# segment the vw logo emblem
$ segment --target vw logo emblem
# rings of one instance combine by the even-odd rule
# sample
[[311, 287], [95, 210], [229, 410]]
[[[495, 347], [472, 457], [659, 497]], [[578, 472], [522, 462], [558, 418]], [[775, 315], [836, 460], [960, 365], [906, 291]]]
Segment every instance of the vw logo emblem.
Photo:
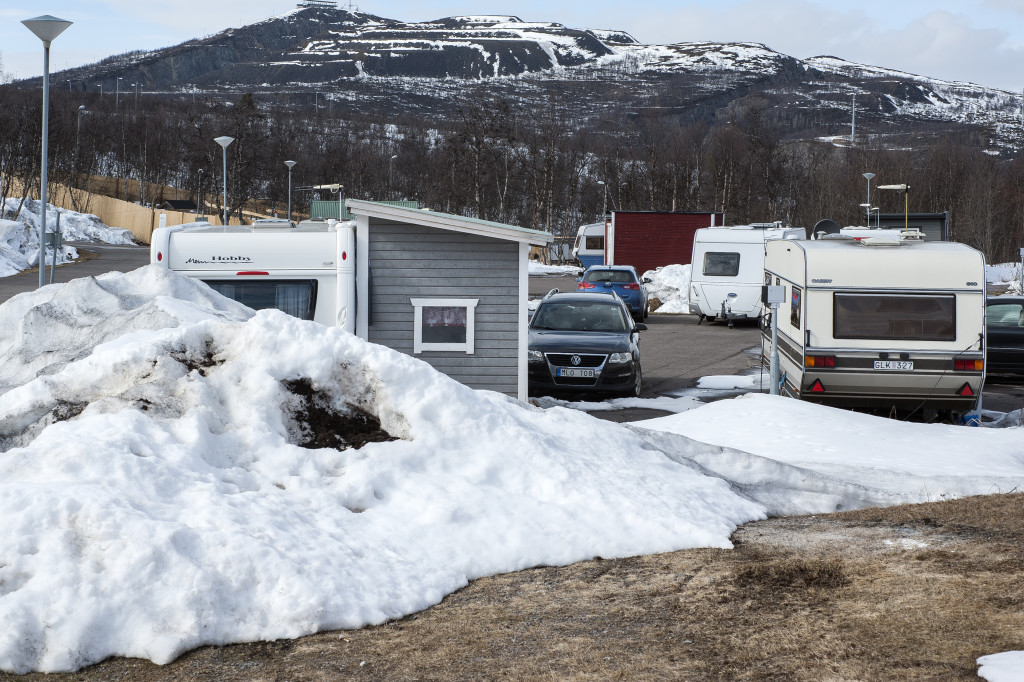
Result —
[[581, 361], [581, 359], [579, 355], [573, 355], [570, 360], [570, 361], [572, 365], [576, 366], [580, 365]]

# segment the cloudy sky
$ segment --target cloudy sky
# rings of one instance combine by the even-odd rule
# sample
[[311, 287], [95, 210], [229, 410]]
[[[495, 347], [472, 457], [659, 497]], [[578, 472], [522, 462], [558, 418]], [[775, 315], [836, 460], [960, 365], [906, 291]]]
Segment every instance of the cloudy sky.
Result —
[[[429, 0], [380, 2], [355, 3], [364, 12], [406, 21], [419, 21], [460, 14], [513, 14], [527, 21], [556, 21], [572, 27], [625, 29], [643, 43], [656, 44], [698, 40], [759, 42], [797, 58], [824, 55], [951, 80], [961, 80], [1018, 91], [1024, 88], [1024, 0], [697, 0], [633, 0], [629, 3], [598, 0], [567, 2], [563, 0], [478, 0], [471, 2]], [[38, 76], [42, 70], [42, 45], [19, 21], [46, 13], [76, 22], [53, 43], [51, 72], [131, 50], [159, 48], [284, 13], [295, 5], [284, 0], [175, 0], [157, 4], [136, 0], [105, 0], [86, 2], [67, 0], [8, 0], [0, 11], [0, 56], [4, 71], [15, 77]]]

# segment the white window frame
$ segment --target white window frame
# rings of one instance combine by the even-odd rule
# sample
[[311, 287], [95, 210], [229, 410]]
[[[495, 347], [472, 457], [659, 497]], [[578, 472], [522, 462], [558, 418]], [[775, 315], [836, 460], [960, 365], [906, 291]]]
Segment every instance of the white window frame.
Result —
[[[414, 354], [419, 354], [425, 351], [437, 351], [464, 352], [468, 354], [474, 354], [475, 309], [480, 299], [448, 299], [426, 298], [409, 298], [414, 308]], [[422, 335], [423, 309], [427, 307], [462, 307], [467, 309], [466, 318], [466, 343], [423, 343]]]

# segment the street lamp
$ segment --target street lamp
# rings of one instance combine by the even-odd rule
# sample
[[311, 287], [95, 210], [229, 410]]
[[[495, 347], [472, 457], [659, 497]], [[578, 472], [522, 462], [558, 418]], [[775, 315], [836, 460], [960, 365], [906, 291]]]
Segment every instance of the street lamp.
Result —
[[85, 105], [79, 105], [77, 113], [76, 145], [75, 163], [76, 168], [77, 170], [77, 162], [79, 154], [80, 142], [81, 114], [85, 113]]
[[73, 23], [48, 15], [43, 15], [38, 17], [22, 21], [26, 27], [42, 40], [44, 48], [43, 77], [43, 98], [41, 148], [41, 209], [39, 235], [39, 274], [38, 283], [39, 287], [44, 286], [46, 221], [47, 189], [48, 133], [49, 101], [49, 55], [51, 42]]
[[71, 79], [68, 79], [67, 81], [69, 85], [69, 92], [72, 92], [72, 83]]
[[606, 206], [607, 208], [607, 186], [605, 181], [598, 181], [597, 184], [603, 187], [603, 195], [602, 213], [601, 215], [603, 221], [607, 213]]
[[[197, 208], [196, 217], [198, 221], [202, 211], [202, 194], [203, 184], [202, 180], [203, 174], [203, 170], [201, 167], [198, 171], [199, 179], [199, 183], [197, 200]], [[201, 215], [205, 215], [204, 211]]]
[[100, 98], [102, 101], [103, 88], [103, 84], [101, 83], [96, 85], [100, 88]]
[[228, 146], [233, 142], [235, 138], [227, 136], [219, 136], [213, 140], [222, 147], [223, 153], [223, 213], [223, 225], [227, 226], [228, 207], [227, 202], [227, 180], [226, 151]]
[[870, 227], [870, 210], [871, 206], [870, 201], [870, 185], [871, 179], [876, 175], [873, 173], [867, 172], [863, 173], [863, 177], [865, 177], [867, 181], [867, 202], [866, 206], [867, 226]]
[[297, 162], [292, 160], [288, 160], [283, 163], [288, 167], [288, 202], [287, 217], [290, 222], [291, 220], [291, 208], [292, 186], [292, 169], [296, 164]]
[[123, 77], [117, 77], [115, 83], [116, 87], [115, 96], [115, 111], [119, 110], [118, 109], [119, 103], [119, 84]]
[[393, 165], [394, 161], [398, 158], [397, 154], [390, 156], [389, 163], [389, 195], [394, 196], [393, 183]]

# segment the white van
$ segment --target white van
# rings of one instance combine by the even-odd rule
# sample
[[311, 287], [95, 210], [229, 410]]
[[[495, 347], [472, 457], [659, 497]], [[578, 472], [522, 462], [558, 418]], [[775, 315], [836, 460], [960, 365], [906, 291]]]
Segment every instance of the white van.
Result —
[[208, 222], [157, 228], [153, 233], [151, 243], [151, 262], [162, 265], [181, 274], [202, 280], [217, 291], [254, 309], [277, 308], [302, 319], [313, 320], [328, 326], [338, 326], [354, 333], [356, 277], [355, 258], [355, 223], [317, 220], [304, 221], [297, 226], [286, 220], [270, 220], [247, 226], [212, 227]]
[[[960, 243], [924, 242], [905, 233], [900, 238], [872, 237], [857, 239], [842, 234], [811, 241], [771, 241], [766, 244], [764, 283], [786, 287], [786, 301], [778, 309], [778, 342], [781, 392], [797, 398], [838, 406], [870, 407], [907, 412], [938, 409], [965, 414], [976, 407], [985, 379], [985, 261], [982, 253]], [[764, 325], [764, 356], [769, 354], [771, 331]]]
[[761, 291], [763, 280], [765, 245], [769, 240], [806, 240], [805, 228], [784, 228], [777, 223], [702, 228], [695, 232], [692, 257], [689, 313], [699, 315], [698, 324], [706, 319], [727, 319], [731, 327], [733, 319], [758, 318], [762, 312]]

